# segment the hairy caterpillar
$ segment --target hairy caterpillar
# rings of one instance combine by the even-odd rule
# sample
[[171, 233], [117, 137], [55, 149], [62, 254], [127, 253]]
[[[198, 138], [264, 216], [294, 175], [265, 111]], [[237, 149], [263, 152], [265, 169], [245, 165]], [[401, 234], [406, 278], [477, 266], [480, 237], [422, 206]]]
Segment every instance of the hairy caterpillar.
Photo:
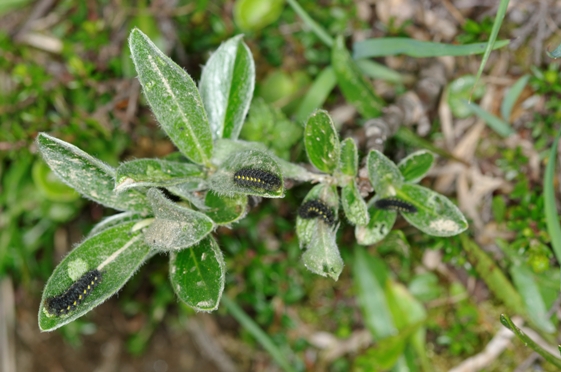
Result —
[[413, 205], [409, 203], [399, 199], [395, 198], [384, 198], [377, 200], [374, 204], [374, 206], [379, 209], [386, 210], [392, 210], [399, 211], [403, 213], [417, 213], [417, 208]]
[[270, 191], [274, 191], [278, 190], [281, 186], [281, 179], [276, 175], [267, 171], [256, 169], [247, 168], [243, 168], [234, 173], [234, 177], [233, 180], [236, 185], [249, 188], [258, 188]]
[[87, 272], [70, 286], [67, 291], [57, 296], [47, 298], [45, 301], [45, 307], [48, 313], [55, 316], [59, 316], [63, 314], [67, 314], [81, 303], [93, 290], [101, 281], [102, 277], [102, 273], [99, 270], [95, 269]]
[[331, 208], [321, 200], [310, 200], [301, 205], [298, 211], [300, 217], [305, 219], [320, 218], [328, 225], [332, 225], [335, 223], [335, 219], [334, 214]]

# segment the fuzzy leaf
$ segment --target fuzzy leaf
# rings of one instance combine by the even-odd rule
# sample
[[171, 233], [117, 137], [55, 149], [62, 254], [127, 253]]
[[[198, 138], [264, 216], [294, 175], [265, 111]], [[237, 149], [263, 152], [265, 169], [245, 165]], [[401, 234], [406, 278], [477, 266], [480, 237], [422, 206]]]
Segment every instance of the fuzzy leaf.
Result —
[[348, 51], [345, 45], [343, 37], [339, 36], [336, 40], [332, 48], [331, 61], [340, 88], [347, 101], [352, 104], [363, 117], [368, 118], [374, 118], [380, 116], [382, 107], [382, 101], [375, 92], [370, 82], [363, 75]]
[[[318, 184], [310, 190], [302, 202], [303, 205], [307, 201], [320, 199], [333, 209], [334, 215], [337, 216], [339, 204], [339, 200], [335, 186], [329, 186], [322, 184]], [[304, 219], [297, 215], [296, 222], [296, 229], [300, 244], [301, 249], [309, 244], [310, 244], [314, 231], [317, 230], [318, 225], [324, 223], [317, 219]]]
[[398, 197], [403, 200], [414, 205], [418, 209], [417, 213], [402, 213], [403, 217], [412, 225], [416, 227], [420, 230], [430, 235], [446, 237], [456, 235], [467, 229], [468, 224], [464, 216], [458, 208], [448, 199], [442, 195], [421, 186], [412, 184], [405, 184], [398, 192]]
[[411, 154], [402, 160], [400, 162], [397, 166], [403, 176], [405, 182], [416, 183], [421, 180], [430, 169], [432, 165], [434, 160], [434, 155], [430, 152], [425, 150], [421, 150]]
[[201, 180], [205, 175], [199, 166], [188, 163], [155, 159], [138, 159], [121, 164], [117, 169], [115, 185], [115, 190], [119, 192], [128, 189], [138, 187], [162, 187], [184, 183], [190, 180]]
[[[279, 167], [275, 159], [265, 152], [257, 150], [247, 150], [229, 154], [229, 158], [223, 162], [221, 166], [209, 179], [209, 187], [220, 194], [225, 195], [232, 196], [236, 194], [242, 194], [253, 195], [272, 198], [279, 198], [284, 196], [284, 189], [282, 177]], [[238, 171], [244, 169], [251, 169], [264, 171], [280, 178], [280, 187], [277, 189], [269, 189], [254, 187], [246, 187], [234, 182], [234, 174]]]
[[170, 257], [170, 278], [174, 291], [181, 300], [194, 309], [198, 311], [211, 311], [217, 309], [224, 287], [225, 269], [226, 269], [223, 255], [216, 242], [213, 237], [209, 235], [191, 248], [177, 252], [173, 252]]
[[403, 184], [404, 180], [402, 175], [397, 166], [389, 159], [377, 150], [371, 150], [367, 159], [367, 163], [369, 178], [376, 193], [381, 197], [395, 196], [396, 192]]
[[[142, 231], [145, 223], [132, 221], [108, 229], [87, 239], [69, 253], [57, 267], [48, 281], [43, 292], [39, 313], [39, 326], [42, 331], [52, 331], [78, 318], [106, 300], [120, 289], [138, 269], [143, 262], [149, 257], [150, 247], [144, 243]], [[98, 268], [102, 275], [100, 284], [73, 310], [66, 314], [57, 317], [49, 314], [44, 306], [47, 298], [60, 295], [67, 291], [71, 285], [88, 271]]]
[[397, 211], [388, 211], [376, 208], [372, 205], [368, 210], [370, 217], [368, 224], [364, 226], [355, 226], [355, 236], [359, 244], [364, 245], [371, 245], [383, 240], [391, 230], [395, 222], [397, 215]]
[[165, 197], [162, 192], [155, 188], [151, 188], [147, 194], [151, 204], [156, 218], [145, 233], [145, 240], [152, 248], [163, 251], [180, 250], [194, 245], [210, 233], [214, 227], [213, 221], [204, 214], [181, 206], [174, 203]]
[[57, 176], [65, 183], [86, 197], [105, 206], [123, 211], [133, 211], [146, 214], [150, 212], [150, 207], [145, 195], [136, 190], [128, 190], [119, 194], [113, 191], [115, 173], [115, 169], [86, 153], [74, 145], [50, 136], [44, 133], [40, 133], [37, 138], [37, 143], [43, 158]]
[[136, 222], [140, 221], [144, 219], [141, 215], [134, 212], [123, 212], [103, 219], [99, 223], [94, 226], [87, 236], [87, 238], [91, 237], [104, 231], [110, 228], [118, 226], [122, 224], [127, 223], [134, 221]]
[[215, 146], [212, 158], [212, 162], [215, 166], [219, 167], [225, 162], [231, 158], [234, 153], [243, 151], [248, 150], [259, 150], [265, 152], [267, 151], [267, 147], [263, 144], [258, 142], [250, 142], [239, 140], [224, 139], [220, 139], [215, 142]]
[[367, 206], [358, 189], [354, 179], [342, 188], [341, 197], [343, 209], [347, 218], [352, 225], [366, 225], [369, 221], [369, 216]]
[[347, 138], [341, 142], [340, 168], [341, 172], [346, 175], [352, 176], [356, 176], [358, 171], [358, 153], [356, 144], [352, 138]]
[[158, 49], [147, 36], [137, 29], [133, 29], [130, 35], [129, 41], [132, 57], [145, 95], [157, 119], [172, 141], [183, 154], [197, 164], [208, 164], [212, 152], [212, 134], [199, 92], [194, 82], [186, 72]]
[[331, 118], [327, 112], [323, 110], [316, 110], [308, 119], [305, 128], [304, 137], [304, 141], [307, 153], [311, 163], [320, 171], [331, 174], [337, 167], [339, 161], [340, 151], [340, 145], [338, 135]]
[[237, 139], [250, 105], [253, 94], [255, 79], [255, 66], [251, 52], [247, 46], [242, 40], [243, 35], [238, 35], [224, 42], [211, 56], [203, 70], [199, 86], [200, 92], [209, 121], [212, 133], [214, 139], [223, 138]]
[[326, 277], [328, 276], [337, 281], [339, 276], [343, 269], [344, 264], [340, 255], [336, 242], [336, 231], [327, 225], [322, 223], [318, 223], [312, 234], [311, 238], [306, 250], [302, 256], [302, 260], [307, 269], [316, 274]]
[[205, 206], [209, 209], [205, 210], [205, 214], [213, 220], [217, 225], [226, 225], [237, 221], [243, 217], [246, 213], [248, 200], [246, 195], [237, 194], [231, 197], [217, 194], [214, 192], [210, 191], [206, 193], [205, 202]]

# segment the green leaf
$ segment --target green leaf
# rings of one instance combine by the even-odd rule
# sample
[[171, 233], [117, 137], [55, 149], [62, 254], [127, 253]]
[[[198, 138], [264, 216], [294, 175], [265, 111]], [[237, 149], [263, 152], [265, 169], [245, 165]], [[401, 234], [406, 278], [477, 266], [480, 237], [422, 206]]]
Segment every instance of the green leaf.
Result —
[[119, 192], [132, 188], [141, 187], [162, 187], [180, 184], [189, 181], [201, 181], [206, 175], [199, 166], [189, 163], [156, 159], [138, 159], [121, 164], [117, 169], [116, 173], [115, 190]]
[[151, 188], [147, 194], [153, 209], [154, 214], [156, 218], [145, 233], [145, 240], [152, 248], [163, 251], [180, 250], [191, 246], [197, 243], [209, 234], [214, 229], [214, 224], [212, 220], [204, 214], [178, 205], [174, 203], [165, 197], [162, 192], [155, 188]]
[[405, 182], [416, 183], [420, 181], [426, 174], [430, 169], [434, 161], [434, 155], [430, 152], [425, 150], [421, 150], [411, 154], [405, 158], [401, 160], [399, 164], [397, 165], [403, 177]]
[[343, 209], [347, 218], [352, 225], [357, 225], [359, 226], [368, 224], [369, 220], [369, 216], [366, 204], [359, 191], [355, 180], [354, 179], [346, 185], [342, 187], [341, 196]]
[[212, 311], [218, 308], [224, 287], [224, 280], [226, 267], [222, 253], [213, 237], [209, 235], [191, 248], [177, 252], [173, 252], [170, 256], [170, 278], [174, 291], [181, 300], [194, 309], [198, 311]]
[[320, 171], [331, 174], [337, 167], [340, 155], [340, 144], [337, 132], [331, 118], [327, 112], [323, 110], [317, 110], [308, 118], [304, 132], [304, 142], [309, 160]]
[[134, 212], [124, 212], [107, 217], [102, 220], [92, 228], [92, 230], [88, 233], [87, 238], [91, 237], [102, 232], [106, 230], [126, 223], [133, 222], [138, 222], [144, 219], [149, 224], [154, 219], [146, 219], [139, 214]]
[[138, 77], [146, 97], [157, 119], [172, 141], [183, 154], [197, 164], [208, 164], [212, 151], [212, 134], [199, 92], [194, 82], [185, 71], [164, 54], [138, 29], [133, 29], [130, 35], [129, 41], [132, 57], [138, 73]]
[[513, 107], [522, 92], [527, 84], [530, 77], [530, 75], [524, 75], [516, 81], [514, 85], [509, 88], [502, 102], [501, 107], [501, 113], [502, 117], [505, 121], [509, 122]]
[[380, 116], [383, 102], [375, 92], [370, 82], [365, 78], [352, 58], [346, 48], [343, 37], [339, 36], [332, 48], [331, 61], [340, 88], [347, 101], [352, 104], [363, 117], [368, 118], [374, 118]]
[[[322, 201], [332, 208], [335, 216], [338, 214], [339, 200], [337, 193], [336, 187], [323, 184], [318, 184], [310, 190], [302, 202], [303, 204], [311, 200], [320, 200]], [[307, 246], [311, 242], [313, 234], [317, 227], [320, 223], [320, 219], [303, 219], [298, 215], [296, 219], [296, 230], [299, 240], [301, 248]]]
[[477, 104], [465, 101], [466, 105], [469, 107], [472, 112], [485, 121], [487, 125], [497, 133], [503, 137], [507, 137], [515, 133], [511, 126], [508, 123], [492, 114], [483, 109]]
[[397, 194], [399, 198], [414, 205], [417, 209], [417, 213], [402, 213], [403, 217], [412, 225], [424, 232], [430, 235], [443, 237], [456, 235], [466, 230], [468, 226], [466, 219], [459, 209], [446, 197], [431, 190], [415, 184], [404, 184]]
[[343, 174], [355, 177], [358, 171], [358, 154], [357, 147], [355, 141], [351, 138], [347, 138], [341, 142], [340, 170]]
[[376, 340], [378, 340], [393, 336], [397, 333], [386, 298], [384, 290], [386, 283], [380, 283], [378, 278], [375, 274], [376, 270], [376, 259], [371, 256], [361, 247], [356, 247], [353, 266], [353, 275], [357, 289], [358, 302], [366, 325], [369, 329]]
[[395, 196], [396, 190], [402, 187], [404, 179], [398, 167], [389, 159], [377, 150], [371, 150], [367, 159], [367, 167], [370, 180], [373, 188], [379, 197]]
[[[236, 194], [245, 194], [273, 198], [279, 198], [284, 196], [284, 189], [282, 175], [276, 160], [271, 156], [265, 152], [257, 150], [246, 150], [232, 153], [229, 158], [222, 163], [220, 168], [209, 178], [209, 187], [220, 194], [225, 195], [232, 196]], [[281, 186], [277, 189], [269, 189], [254, 187], [245, 187], [234, 182], [234, 174], [243, 169], [252, 169], [259, 170], [270, 173], [280, 178]]]
[[556, 163], [558, 143], [561, 136], [561, 130], [555, 138], [550, 151], [544, 177], [544, 188], [543, 192], [544, 204], [544, 213], [546, 221], [547, 231], [551, 238], [551, 242], [557, 261], [561, 263], [561, 226], [559, 222], [556, 205], [555, 188], [554, 183]]
[[234, 16], [235, 22], [243, 31], [257, 31], [269, 25], [277, 20], [281, 15], [284, 5], [284, 0], [236, 0], [234, 7]]
[[[418, 58], [423, 58], [445, 56], [464, 56], [484, 53], [487, 43], [478, 43], [463, 45], [456, 45], [416, 40], [408, 38], [392, 37], [384, 38], [368, 39], [354, 43], [353, 48], [353, 55], [354, 59], [390, 56], [402, 54]], [[502, 40], [495, 43], [493, 49], [497, 49], [509, 44], [510, 40]]]
[[368, 224], [364, 226], [355, 226], [355, 235], [358, 244], [365, 245], [371, 245], [381, 241], [389, 234], [395, 222], [397, 215], [397, 211], [389, 211], [383, 210], [373, 207], [373, 203], [376, 199], [373, 199], [368, 210], [370, 217]]
[[215, 142], [215, 146], [212, 158], [212, 164], [218, 167], [222, 166], [222, 164], [231, 159], [231, 158], [235, 153], [244, 151], [249, 150], [259, 150], [267, 153], [267, 148], [264, 144], [257, 142], [250, 142], [239, 140], [224, 139], [220, 139]]
[[525, 304], [528, 315], [534, 324], [542, 331], [549, 333], [553, 333], [556, 329], [554, 325], [548, 317], [547, 314], [547, 309], [538, 286], [530, 269], [524, 262], [510, 267], [510, 273], [517, 290]]
[[[316, 228], [312, 232], [310, 240], [306, 250], [302, 256], [302, 261], [308, 270], [316, 274], [326, 277], [328, 276], [337, 281], [339, 276], [343, 269], [344, 264], [340, 255], [336, 242], [336, 230], [332, 229], [327, 225], [323, 223], [316, 223]], [[315, 219], [316, 222], [319, 220]]]
[[522, 299], [511, 283], [507, 278], [501, 269], [478, 245], [463, 234], [460, 237], [462, 247], [467, 256], [468, 260], [496, 297], [505, 304], [510, 311], [515, 312], [524, 316], [527, 314]]
[[330, 65], [320, 72], [306, 93], [297, 109], [295, 114], [296, 120], [301, 122], [306, 120], [315, 110], [323, 106], [325, 101], [337, 83], [337, 79], [334, 70]]
[[[500, 320], [503, 325], [514, 333], [525, 345], [529, 347], [543, 357], [547, 361], [556, 367], [561, 369], [561, 359], [557, 358], [547, 351], [540, 346], [535, 342], [514, 324], [510, 318], [505, 314], [500, 314]], [[561, 352], [561, 346], [560, 349]]]
[[[329, 276], [335, 280], [337, 280], [344, 266], [336, 242], [336, 230], [318, 218], [306, 219], [297, 216], [296, 224], [300, 245], [306, 249], [302, 257], [303, 264], [311, 271], [319, 275], [325, 276]], [[336, 186], [320, 184], [313, 187], [309, 192], [302, 203], [312, 200], [320, 200], [327, 204], [333, 211], [336, 217], [339, 204]]]
[[296, 372], [296, 369], [292, 368], [288, 359], [287, 356], [286, 350], [281, 350], [269, 336], [266, 332], [264, 332], [254, 320], [249, 316], [231, 299], [227, 295], [223, 295], [222, 302], [228, 311], [240, 324], [243, 328], [257, 340], [260, 344], [286, 372]]
[[250, 106], [255, 84], [255, 66], [251, 52], [247, 46], [242, 40], [243, 35], [238, 35], [224, 42], [212, 55], [203, 69], [199, 86], [201, 96], [209, 121], [212, 133], [214, 139], [223, 138], [237, 139]]
[[206, 193], [205, 204], [208, 208], [204, 213], [213, 220], [217, 225], [227, 225], [237, 221], [245, 216], [247, 209], [247, 202], [248, 204], [247, 196], [238, 194], [231, 197], [217, 194], [211, 191]]
[[108, 207], [123, 211], [134, 211], [146, 214], [150, 212], [150, 207], [145, 195], [136, 190], [128, 190], [119, 194], [113, 191], [115, 173], [115, 169], [95, 158], [73, 145], [41, 132], [37, 138], [38, 147], [45, 161], [57, 176], [65, 183], [89, 199]]
[[[138, 269], [148, 257], [150, 252], [150, 247], [144, 243], [142, 234], [145, 224], [132, 221], [108, 229], [87, 239], [69, 253], [57, 267], [48, 281], [44, 289], [38, 316], [39, 320], [39, 326], [42, 331], [52, 331], [78, 318], [106, 300], [120, 289]], [[99, 270], [102, 275], [100, 284], [73, 310], [69, 313], [58, 317], [48, 314], [44, 306], [47, 298], [60, 295], [67, 291], [70, 286], [87, 272], [94, 269]]]

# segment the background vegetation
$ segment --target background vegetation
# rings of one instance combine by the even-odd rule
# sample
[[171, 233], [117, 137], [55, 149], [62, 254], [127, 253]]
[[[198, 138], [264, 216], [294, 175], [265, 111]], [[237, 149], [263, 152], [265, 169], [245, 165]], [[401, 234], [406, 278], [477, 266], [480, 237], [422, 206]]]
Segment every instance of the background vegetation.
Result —
[[[501, 8], [468, 1], [358, 0], [302, 1], [110, 0], [77, 2], [69, 0], [11, 0], [0, 3], [0, 331], [0, 358], [4, 370], [33, 371], [76, 370], [120, 371], [233, 370], [405, 370], [444, 371], [450, 369], [500, 371], [559, 370], [516, 339], [500, 324], [500, 314], [505, 313], [540, 345], [557, 356], [560, 275], [552, 223], [557, 217], [555, 202], [559, 194], [559, 179], [552, 165], [557, 156], [554, 139], [559, 131], [561, 83], [557, 63], [546, 56], [546, 49], [559, 43], [560, 4], [548, 0], [511, 2], [497, 38], [511, 43], [491, 53], [480, 81], [473, 90], [482, 56], [427, 56], [427, 48], [410, 45], [392, 52], [380, 50], [372, 62], [357, 62], [360, 73], [386, 103], [363, 107], [344, 84], [337, 85], [329, 68], [338, 69], [330, 44], [339, 34], [358, 60], [362, 39], [400, 37], [460, 45], [488, 41]], [[202, 66], [222, 41], [242, 32], [256, 62], [257, 80], [255, 98], [241, 137], [263, 142], [278, 155], [296, 162], [306, 160], [301, 139], [303, 121], [317, 103], [330, 112], [343, 138], [356, 138], [361, 153], [378, 145], [396, 162], [417, 149], [428, 149], [439, 155], [423, 185], [453, 198], [470, 221], [470, 229], [457, 238], [427, 237], [400, 219], [384, 242], [363, 248], [356, 244], [352, 226], [343, 225], [337, 238], [346, 266], [337, 282], [309, 273], [300, 262], [301, 253], [294, 229], [295, 212], [310, 186], [294, 183], [284, 199], [263, 200], [232, 230], [222, 227], [217, 235], [227, 263], [225, 299], [216, 313], [199, 315], [177, 301], [169, 284], [166, 257], [155, 257], [113, 298], [84, 317], [52, 333], [39, 333], [36, 316], [42, 289], [56, 264], [110, 211], [86, 201], [59, 182], [37, 155], [35, 137], [41, 130], [68, 141], [112, 165], [135, 158], [164, 156], [175, 150], [146, 107], [125, 40], [133, 27], [139, 27], [198, 82]], [[373, 276], [389, 278], [389, 309], [403, 337], [383, 340], [376, 334], [377, 313], [370, 310]], [[426, 331], [423, 339], [406, 347], [395, 347], [413, 334], [404, 329], [416, 319]], [[387, 107], [379, 121], [372, 121], [377, 106]], [[397, 123], [389, 121], [393, 109], [405, 114]], [[399, 313], [400, 303], [413, 304], [409, 315]], [[386, 130], [388, 141], [375, 130]]]

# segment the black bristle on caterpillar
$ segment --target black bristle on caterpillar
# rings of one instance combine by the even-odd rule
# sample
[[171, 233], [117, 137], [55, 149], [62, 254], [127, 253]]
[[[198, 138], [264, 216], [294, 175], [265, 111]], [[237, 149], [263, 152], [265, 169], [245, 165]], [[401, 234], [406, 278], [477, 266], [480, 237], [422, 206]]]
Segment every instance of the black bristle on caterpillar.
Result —
[[248, 188], [257, 188], [266, 190], [271, 191], [275, 191], [281, 188], [281, 179], [276, 175], [267, 171], [256, 169], [247, 168], [243, 168], [234, 173], [233, 181], [237, 185]]
[[417, 213], [417, 208], [412, 204], [397, 198], [384, 198], [377, 200], [374, 204], [374, 206], [379, 209], [386, 210], [393, 210], [398, 211], [404, 213]]
[[333, 212], [331, 208], [324, 202], [320, 200], [310, 200], [302, 204], [299, 208], [298, 213], [301, 218], [308, 219], [319, 218], [323, 220], [327, 224], [332, 226], [335, 222], [335, 217]]
[[93, 290], [101, 281], [102, 277], [102, 273], [99, 270], [95, 269], [87, 272], [70, 286], [67, 291], [57, 296], [47, 298], [45, 301], [45, 307], [48, 313], [55, 316], [59, 316], [65, 314], [67, 314], [78, 306]]

